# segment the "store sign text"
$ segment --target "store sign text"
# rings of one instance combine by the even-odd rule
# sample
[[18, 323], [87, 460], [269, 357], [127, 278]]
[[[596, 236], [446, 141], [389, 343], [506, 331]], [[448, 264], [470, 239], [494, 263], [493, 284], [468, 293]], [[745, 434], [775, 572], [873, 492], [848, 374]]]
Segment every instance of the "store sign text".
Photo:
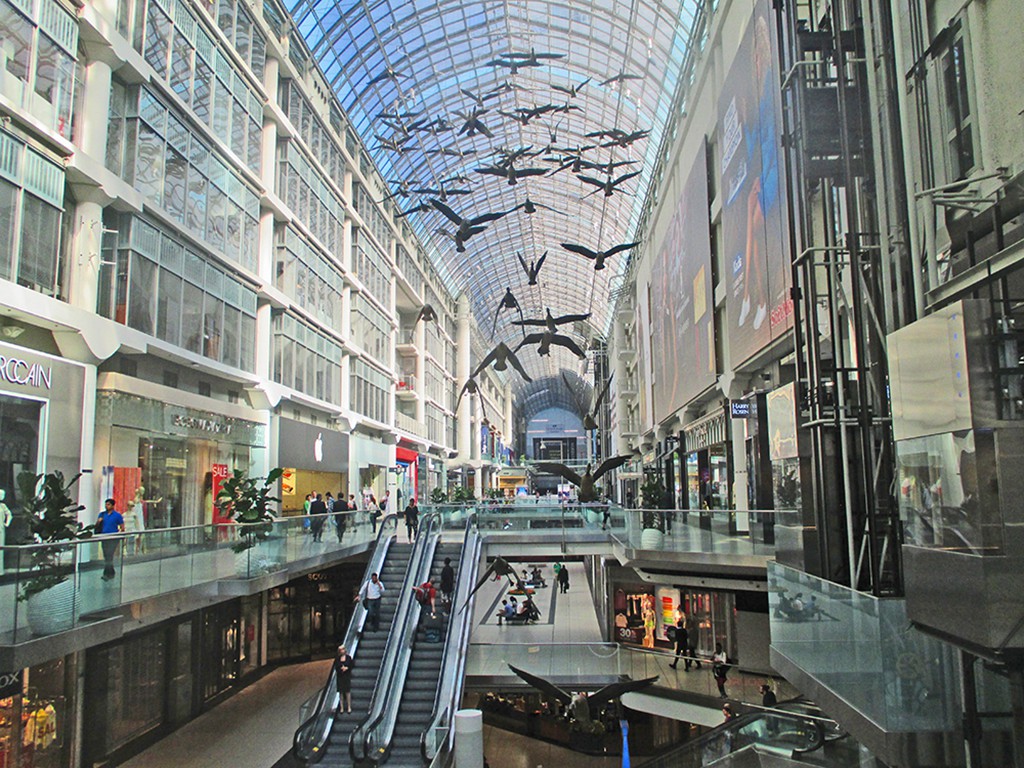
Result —
[[172, 420], [173, 426], [184, 428], [193, 429], [216, 434], [230, 434], [232, 425], [210, 419], [194, 417], [180, 414], [175, 414]]
[[37, 363], [31, 363], [19, 358], [7, 357], [0, 355], [0, 379], [10, 383], [51, 389], [52, 369]]

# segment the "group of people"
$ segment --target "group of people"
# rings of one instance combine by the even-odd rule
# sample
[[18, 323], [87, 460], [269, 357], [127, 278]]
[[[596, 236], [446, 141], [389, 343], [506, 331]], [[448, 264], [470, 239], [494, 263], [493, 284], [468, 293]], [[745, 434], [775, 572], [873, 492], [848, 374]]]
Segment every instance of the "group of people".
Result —
[[[334, 525], [337, 541], [341, 542], [347, 528], [349, 517], [346, 513], [360, 510], [355, 494], [349, 494], [347, 500], [340, 491], [336, 499], [330, 491], [323, 495], [315, 491], [307, 495], [304, 502], [305, 525], [310, 531], [314, 542], [321, 542], [329, 514]], [[387, 491], [379, 504], [372, 493], [366, 496], [364, 505], [375, 534], [378, 519], [386, 513], [391, 491]]]
[[[380, 610], [381, 602], [387, 590], [378, 573], [374, 572], [362, 586], [355, 598], [356, 602], [361, 603], [366, 610], [365, 628], [369, 631], [376, 632], [380, 630]], [[334, 668], [337, 690], [339, 697], [337, 714], [352, 712], [351, 697], [351, 676], [356, 662], [344, 645], [339, 645], [334, 663]], [[436, 600], [438, 591], [431, 576], [423, 583], [412, 588], [421, 607], [421, 615], [426, 614], [428, 608], [432, 616], [436, 611]], [[450, 558], [446, 557], [440, 574], [439, 583], [443, 603], [450, 607], [454, 596], [455, 586], [455, 572]], [[415, 506], [415, 499], [411, 499], [411, 505]], [[414, 529], [409, 536], [415, 535]]]
[[497, 615], [498, 625], [502, 626], [504, 622], [513, 622], [526, 623], [540, 619], [540, 612], [531, 596], [527, 591], [522, 602], [518, 601], [515, 595], [510, 595], [507, 599], [503, 599]]
[[[697, 655], [697, 636], [696, 627], [691, 626], [691, 621], [683, 614], [679, 612], [674, 629], [673, 636], [675, 648], [675, 659], [669, 666], [673, 669], [677, 669], [679, 658], [683, 656], [685, 673], [690, 671], [691, 667], [702, 668], [702, 661]], [[721, 643], [716, 643], [715, 650], [711, 660], [712, 666], [712, 674], [721, 697], [725, 699], [728, 673], [731, 668], [728, 657]]]

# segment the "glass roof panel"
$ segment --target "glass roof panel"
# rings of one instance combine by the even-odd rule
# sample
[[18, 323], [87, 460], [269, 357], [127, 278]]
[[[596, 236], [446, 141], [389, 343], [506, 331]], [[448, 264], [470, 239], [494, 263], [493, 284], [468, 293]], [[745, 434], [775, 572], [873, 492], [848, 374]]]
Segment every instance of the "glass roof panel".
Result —
[[[562, 249], [561, 243], [580, 244], [597, 252], [631, 240], [637, 229], [697, 17], [705, 0], [592, 0], [476, 2], [456, 0], [291, 0], [291, 14], [348, 114], [404, 212], [426, 203], [426, 210], [410, 212], [406, 219], [430, 252], [442, 276], [470, 296], [479, 327], [488, 335], [505, 288], [510, 286], [527, 317], [542, 318], [548, 307], [555, 316], [591, 312], [589, 322], [559, 328], [579, 344], [608, 332], [612, 310], [611, 290], [619, 284], [629, 252], [611, 257], [599, 272], [588, 259]], [[526, 348], [518, 355], [532, 378], [539, 380], [581, 368], [578, 359], [567, 350], [555, 346], [548, 357]], [[464, 219], [495, 211], [507, 213], [465, 241], [465, 252], [458, 252], [450, 236], [457, 228], [431, 200], [439, 200]], [[521, 149], [515, 168], [545, 170], [511, 184], [508, 179], [476, 170], [500, 168], [508, 154]], [[523, 330], [509, 323], [518, 313], [502, 310], [494, 340], [516, 345]], [[515, 254], [529, 262], [549, 253], [537, 286], [530, 286]], [[609, 130], [650, 133], [617, 146], [612, 137], [586, 135]], [[458, 134], [473, 111], [492, 136]], [[583, 148], [580, 157], [603, 167], [557, 169]], [[608, 195], [598, 185], [634, 172]], [[557, 390], [560, 380], [543, 385]], [[524, 211], [528, 199], [536, 212]]]

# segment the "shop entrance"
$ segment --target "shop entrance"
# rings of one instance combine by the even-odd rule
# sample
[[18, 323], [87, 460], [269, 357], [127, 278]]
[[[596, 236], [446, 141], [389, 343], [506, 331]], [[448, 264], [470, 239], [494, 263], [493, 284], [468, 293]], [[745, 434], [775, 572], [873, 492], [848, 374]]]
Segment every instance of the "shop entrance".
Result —
[[[27, 471], [36, 474], [41, 473], [39, 442], [43, 430], [44, 406], [43, 402], [0, 394], [0, 486], [6, 498], [1, 501], [13, 510], [19, 502], [17, 481], [20, 474]], [[5, 530], [0, 526], [0, 544], [18, 543], [30, 538], [30, 533], [21, 520], [12, 520], [11, 526]]]

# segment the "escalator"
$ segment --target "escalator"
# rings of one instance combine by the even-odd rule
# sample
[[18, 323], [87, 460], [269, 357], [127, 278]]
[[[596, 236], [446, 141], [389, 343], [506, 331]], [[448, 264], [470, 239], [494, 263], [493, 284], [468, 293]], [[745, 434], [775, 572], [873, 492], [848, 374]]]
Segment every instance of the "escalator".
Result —
[[[382, 670], [368, 717], [354, 731], [349, 743], [351, 762], [358, 766], [377, 766], [386, 764], [389, 768], [422, 768], [438, 751], [447, 750], [450, 720], [461, 699], [465, 652], [471, 626], [472, 608], [464, 603], [476, 579], [480, 548], [474, 517], [467, 520], [464, 534], [457, 543], [441, 543], [440, 538], [440, 519], [431, 519], [426, 533], [421, 526], [421, 536], [411, 562], [405, 587], [408, 593], [403, 599], [382, 665]], [[420, 608], [413, 598], [413, 586], [431, 577], [438, 583], [443, 561], [448, 556], [457, 564], [456, 589], [451, 609], [446, 611], [438, 604], [438, 621], [428, 628], [440, 632], [441, 642], [429, 642], [427, 621], [419, 622]]]
[[[415, 636], [413, 651], [405, 678], [405, 687], [401, 696], [387, 764], [391, 768], [418, 768], [423, 765], [420, 749], [421, 735], [430, 722], [439, 681], [445, 647], [444, 642], [428, 642], [425, 621], [421, 621]], [[437, 585], [445, 556], [450, 558], [458, 563], [462, 544], [439, 544], [434, 551], [431, 573]], [[441, 608], [439, 594], [437, 615], [441, 622], [441, 638], [446, 638], [451, 613]]]
[[364, 574], [362, 583], [369, 580], [371, 573], [377, 572], [386, 589], [380, 610], [380, 630], [374, 634], [366, 625], [366, 610], [354, 611], [343, 642], [355, 660], [351, 681], [353, 713], [334, 716], [338, 698], [333, 668], [323, 688], [310, 703], [293, 740], [292, 755], [302, 764], [317, 762], [328, 767], [350, 765], [346, 748], [349, 737], [357, 723], [366, 715], [382, 663], [386, 639], [394, 629], [393, 624], [413, 550], [413, 545], [396, 543], [395, 534], [398, 516], [390, 515], [382, 519], [376, 545]]
[[834, 745], [845, 736], [831, 719], [810, 714], [801, 700], [779, 704], [779, 709], [752, 712], [741, 715], [693, 740], [644, 762], [641, 768], [702, 768], [713, 765], [717, 768], [735, 768], [760, 765], [775, 758], [783, 758], [787, 765], [828, 766], [857, 765], [855, 753], [848, 756], [855, 762], [848, 762]]

